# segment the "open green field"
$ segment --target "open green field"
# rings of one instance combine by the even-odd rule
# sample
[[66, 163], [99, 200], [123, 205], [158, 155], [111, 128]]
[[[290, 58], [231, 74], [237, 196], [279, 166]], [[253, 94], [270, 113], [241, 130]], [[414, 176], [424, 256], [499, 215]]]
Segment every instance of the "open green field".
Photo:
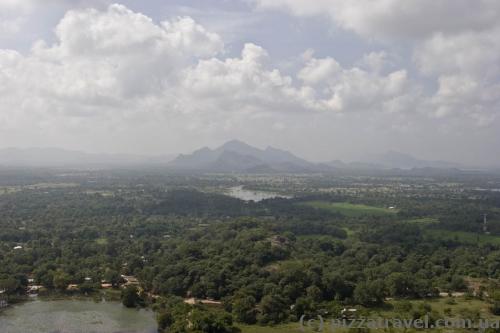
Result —
[[[436, 312], [442, 318], [448, 317], [449, 318], [468, 318], [478, 315], [483, 318], [493, 318], [498, 319], [499, 317], [492, 314], [489, 310], [491, 304], [486, 301], [475, 299], [468, 299], [465, 297], [441, 297], [437, 298], [424, 300], [410, 300], [414, 308], [423, 303], [430, 305], [432, 310]], [[391, 300], [386, 303], [393, 309], [391, 310], [372, 311], [371, 316], [379, 316], [389, 318], [401, 316], [397, 311], [398, 303], [405, 302], [405, 300]]]
[[107, 238], [98, 238], [95, 240], [97, 244], [102, 245], [107, 245], [108, 243], [108, 242]]
[[406, 220], [403, 222], [407, 223], [411, 223], [415, 224], [424, 225], [435, 224], [439, 222], [440, 221], [436, 218], [430, 217], [424, 217], [422, 218], [418, 218]]
[[457, 231], [453, 231], [437, 229], [429, 229], [424, 233], [428, 238], [448, 240], [458, 241], [458, 242], [466, 244], [489, 244], [500, 245], [500, 236], [491, 235], [479, 233], [471, 232]]
[[301, 332], [299, 323], [291, 323], [287, 324], [279, 325], [270, 327], [270, 326], [247, 325], [241, 325], [237, 326], [241, 329], [241, 333], [290, 333], [297, 332], [297, 333]]
[[372, 216], [388, 216], [393, 215], [397, 213], [397, 209], [391, 209], [360, 204], [354, 204], [346, 202], [337, 202], [315, 201], [311, 201], [303, 204], [318, 209], [322, 209], [343, 214], [343, 215], [351, 217], [356, 217], [369, 215]]
[[[489, 310], [491, 304], [486, 301], [475, 299], [468, 299], [464, 297], [439, 297], [439, 298], [423, 300], [388, 300], [385, 305], [379, 308], [366, 309], [370, 313], [365, 317], [374, 319], [381, 318], [386, 318], [390, 319], [395, 318], [406, 319], [411, 318], [411, 311], [403, 313], [398, 310], [405, 303], [411, 303], [412, 308], [417, 309], [419, 305], [426, 304], [430, 307], [432, 312], [440, 318], [453, 318], [470, 319], [475, 322], [480, 318], [488, 318], [491, 320], [498, 320], [500, 317], [491, 314]], [[318, 332], [306, 326], [304, 330], [300, 330], [300, 326], [298, 322], [290, 323], [269, 327], [254, 325], [241, 325], [239, 327], [243, 333], [269, 333], [302, 332]], [[441, 327], [441, 329], [431, 329], [430, 332], [452, 332]], [[394, 332], [418, 332], [415, 330], [391, 329]], [[346, 333], [354, 331], [336, 327], [335, 332], [344, 332]], [[454, 332], [465, 332], [468, 330], [459, 329], [455, 329]], [[327, 317], [325, 321], [326, 325], [330, 322]], [[330, 332], [329, 327], [325, 332]]]

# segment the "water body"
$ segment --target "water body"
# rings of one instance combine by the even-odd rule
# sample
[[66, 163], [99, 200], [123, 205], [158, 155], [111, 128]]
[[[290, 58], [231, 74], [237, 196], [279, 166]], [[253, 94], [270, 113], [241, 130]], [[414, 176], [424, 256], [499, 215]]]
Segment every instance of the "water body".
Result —
[[261, 191], [248, 190], [243, 188], [243, 186], [236, 186], [230, 188], [227, 194], [232, 197], [234, 197], [246, 201], [253, 201], [257, 202], [265, 199], [278, 198], [291, 198], [290, 196], [282, 195], [277, 193]]
[[154, 314], [151, 310], [128, 309], [118, 302], [97, 302], [82, 300], [72, 300], [44, 301], [36, 300], [12, 306], [0, 312], [0, 333], [105, 333], [157, 333], [157, 327]]

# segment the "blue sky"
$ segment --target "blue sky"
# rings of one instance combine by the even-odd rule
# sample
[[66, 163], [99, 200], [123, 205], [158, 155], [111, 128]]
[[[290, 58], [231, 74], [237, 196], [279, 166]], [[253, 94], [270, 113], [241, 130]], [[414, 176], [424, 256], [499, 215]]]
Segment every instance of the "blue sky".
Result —
[[202, 146], [215, 146], [235, 137], [260, 147], [270, 145], [292, 150], [299, 155], [318, 161], [337, 159], [356, 160], [367, 154], [395, 150], [410, 153], [422, 158], [450, 160], [471, 164], [500, 165], [500, 154], [494, 154], [500, 141], [500, 3], [489, 0], [410, 0], [403, 3], [395, 0], [256, 0], [122, 1], [118, 3], [104, 0], [4, 0], [0, 4], [0, 147], [53, 146], [87, 151], [155, 154], [187, 152]]

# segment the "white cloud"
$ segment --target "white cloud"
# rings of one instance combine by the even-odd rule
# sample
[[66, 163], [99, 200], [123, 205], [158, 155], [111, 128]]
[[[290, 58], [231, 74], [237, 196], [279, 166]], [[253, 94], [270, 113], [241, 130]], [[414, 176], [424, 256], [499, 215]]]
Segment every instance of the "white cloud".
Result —
[[404, 38], [425, 37], [438, 32], [456, 32], [473, 30], [480, 31], [496, 25], [500, 18], [500, 2], [493, 0], [408, 0], [403, 3], [398, 0], [360, 0], [356, 1], [348, 0], [251, 0], [259, 7], [265, 9], [285, 9], [298, 16], [327, 15], [333, 19], [335, 23], [345, 29], [351, 30], [365, 37], [382, 39], [398, 37]]
[[[209, 31], [189, 17], [180, 17], [159, 23], [122, 5], [111, 5], [106, 10], [80, 9], [67, 12], [55, 29], [55, 42], [37, 41], [31, 51], [24, 54], [13, 50], [0, 50], [0, 141], [21, 142], [25, 145], [45, 144], [60, 145], [60, 139], [82, 146], [82, 137], [100, 148], [103, 141], [139, 151], [144, 141], [136, 139], [140, 134], [159, 149], [178, 149], [179, 137], [191, 136], [208, 140], [223, 140], [229, 137], [250, 137], [257, 132], [262, 144], [276, 137], [277, 132], [300, 145], [303, 138], [296, 134], [301, 132], [305, 137], [319, 135], [316, 142], [321, 143], [335, 129], [341, 139], [360, 123], [367, 124], [372, 134], [382, 131], [413, 131], [430, 121], [422, 110], [427, 107], [428, 113], [439, 121], [448, 118], [470, 117], [480, 124], [490, 124], [494, 119], [492, 110], [498, 110], [499, 87], [493, 73], [498, 73], [498, 50], [493, 29], [463, 29], [452, 35], [444, 27], [442, 33], [412, 32], [417, 37], [415, 59], [418, 70], [436, 80], [438, 90], [425, 96], [408, 70], [397, 66], [392, 53], [383, 50], [368, 53], [352, 65], [346, 66], [333, 57], [315, 57], [312, 51], [305, 52], [299, 70], [280, 71], [272, 66], [275, 62], [265, 49], [252, 43], [245, 44], [240, 54], [228, 58], [224, 56], [224, 43], [218, 35]], [[332, 1], [294, 2], [292, 10], [312, 15], [326, 12], [337, 21], [335, 13], [321, 9]], [[388, 27], [374, 28], [374, 17], [365, 26], [355, 21], [339, 23], [344, 27], [365, 35], [373, 28], [371, 38], [392, 37], [381, 33]], [[339, 1], [340, 16], [345, 17], [359, 6]], [[284, 0], [265, 4], [285, 4]], [[388, 7], [392, 1], [381, 1]], [[330, 144], [326, 144], [323, 151], [328, 151]], [[475, 50], [487, 48], [486, 53]]]
[[331, 58], [327, 58], [319, 59], [311, 58], [306, 64], [304, 68], [298, 73], [298, 77], [308, 85], [313, 85], [320, 84], [326, 81], [335, 74], [339, 73], [342, 69], [339, 63], [335, 59]]
[[438, 89], [432, 98], [435, 115], [439, 117], [463, 115], [469, 115], [480, 125], [490, 125], [495, 118], [499, 116], [500, 104], [500, 26], [493, 29], [477, 32], [466, 32], [450, 35], [439, 33], [420, 43], [416, 46], [414, 56], [418, 69], [426, 76], [437, 78]]
[[57, 43], [48, 46], [44, 41], [36, 42], [30, 55], [24, 56], [10, 52], [3, 52], [0, 60], [4, 91], [10, 86], [11, 91], [25, 91], [24, 102], [20, 107], [25, 108], [34, 100], [39, 98], [62, 112], [79, 115], [102, 111], [112, 106], [133, 108], [136, 101], [146, 102], [151, 98], [157, 98], [175, 82], [181, 69], [191, 63], [194, 58], [211, 56], [223, 49], [223, 43], [217, 35], [209, 32], [189, 18], [178, 18], [170, 22], [162, 22], [159, 26], [146, 16], [133, 12], [121, 5], [110, 5], [108, 10], [103, 12], [92, 9], [69, 11], [56, 28]]
[[380, 73], [379, 68], [373, 70], [356, 67], [344, 68], [333, 58], [316, 59], [310, 55], [305, 58], [306, 62], [295, 79], [267, 66], [268, 53], [262, 48], [253, 44], [246, 44], [239, 58], [232, 58], [221, 60], [214, 58], [202, 61], [187, 70], [182, 90], [200, 105], [199, 109], [224, 110], [232, 112], [283, 112], [300, 111], [313, 112], [317, 111], [328, 112], [348, 112], [364, 111], [373, 112], [388, 111], [393, 112], [402, 110], [396, 106], [396, 101], [404, 99], [415, 92], [405, 70], [394, 71], [385, 75]]
[[208, 115], [214, 119], [228, 119], [237, 113], [256, 118], [270, 114], [296, 112], [323, 112], [346, 113], [357, 111], [380, 112], [396, 112], [412, 106], [407, 103], [415, 100], [415, 90], [405, 70], [396, 70], [386, 74], [381, 71], [387, 56], [382, 52], [369, 54], [363, 59], [361, 67], [344, 68], [333, 58], [314, 59], [312, 51], [304, 57], [305, 65], [297, 74], [285, 75], [270, 65], [268, 52], [261, 47], [248, 42], [242, 50], [240, 57], [220, 59], [224, 46], [220, 37], [204, 28], [189, 17], [182, 17], [157, 24], [149, 17], [115, 4], [102, 11], [91, 9], [74, 10], [67, 12], [55, 29], [56, 43], [49, 45], [44, 41], [37, 41], [28, 55], [6, 50], [0, 52], [0, 111], [5, 116], [3, 126], [13, 128], [23, 122], [32, 123], [38, 128], [51, 128], [66, 121], [76, 124], [88, 122], [85, 118], [93, 118], [114, 123], [142, 119], [147, 122], [159, 117], [167, 121], [183, 114], [190, 119], [187, 128], [195, 128], [208, 121]]
[[0, 37], [11, 36], [19, 31], [24, 24], [26, 23], [28, 15], [32, 12], [33, 8], [33, 0], [2, 0], [0, 3]]
[[240, 58], [232, 58], [221, 60], [215, 58], [200, 61], [197, 65], [187, 70], [185, 79], [183, 83], [183, 90], [188, 94], [192, 94], [195, 100], [206, 108], [208, 102], [215, 109], [230, 110], [234, 112], [249, 110], [267, 112], [272, 111], [276, 112], [298, 109], [304, 109], [307, 103], [301, 91], [293, 86], [291, 77], [282, 75], [277, 69], [268, 69], [266, 65], [268, 54], [264, 49], [256, 45], [249, 43], [244, 46]]
[[500, 22], [497, 28], [485, 31], [477, 32], [467, 32], [458, 34], [448, 35], [437, 33], [430, 38], [418, 44], [415, 50], [415, 60], [420, 70], [427, 75], [440, 74], [444, 73], [449, 74], [459, 72], [465, 72], [480, 77], [492, 75], [495, 76], [500, 72]]
[[[344, 68], [333, 58], [327, 58], [319, 59], [313, 58], [308, 61], [303, 69], [299, 72], [298, 76], [305, 84], [315, 88], [321, 94], [321, 100], [316, 103], [323, 105], [324, 109], [340, 112], [367, 111], [375, 112], [379, 111], [394, 112], [403, 110], [402, 100], [408, 100], [409, 95], [413, 95], [418, 92], [408, 78], [405, 70], [398, 70], [385, 75], [380, 73], [379, 68], [373, 70], [363, 69], [358, 67]], [[411, 104], [403, 106], [411, 108]]]
[[[496, 92], [500, 84], [500, 2], [493, 0], [410, 0], [402, 2], [398, 0], [363, 0], [359, 1], [341, 0], [252, 0], [260, 9], [275, 9], [286, 10], [297, 16], [328, 16], [334, 24], [343, 29], [352, 31], [369, 40], [379, 40], [389, 45], [403, 41], [413, 49], [413, 57], [419, 74], [432, 83], [434, 79], [438, 89], [434, 92], [422, 97], [418, 105], [427, 105], [427, 111], [430, 115], [439, 117], [460, 116], [475, 120], [480, 125], [490, 124], [498, 115], [500, 99]], [[387, 64], [387, 54], [383, 51], [378, 53], [372, 53], [366, 56], [360, 66], [374, 72], [381, 71]], [[332, 105], [345, 106], [341, 93], [349, 89], [341, 85], [332, 99]], [[314, 79], [313, 72], [305, 70], [302, 74], [305, 81]], [[368, 84], [367, 95], [378, 96], [371, 92], [378, 90]], [[331, 70], [315, 66], [322, 75]], [[391, 85], [391, 80], [379, 81], [378, 84]], [[405, 75], [399, 74], [396, 82], [402, 82]], [[343, 78], [344, 85], [351, 80], [347, 77]], [[348, 85], [360, 89], [363, 85]], [[327, 66], [325, 59], [322, 66]]]

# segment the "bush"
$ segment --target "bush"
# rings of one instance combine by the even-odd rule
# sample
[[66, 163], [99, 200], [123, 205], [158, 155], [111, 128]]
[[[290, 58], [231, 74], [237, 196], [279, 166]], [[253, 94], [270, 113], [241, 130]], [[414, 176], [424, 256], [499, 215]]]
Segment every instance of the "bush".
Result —
[[128, 286], [122, 290], [121, 296], [122, 302], [125, 307], [132, 308], [138, 306], [143, 306], [144, 302], [140, 296], [139, 296], [137, 287], [133, 286]]
[[495, 315], [500, 315], [500, 301], [494, 301], [494, 302], [490, 308], [491, 313]]

